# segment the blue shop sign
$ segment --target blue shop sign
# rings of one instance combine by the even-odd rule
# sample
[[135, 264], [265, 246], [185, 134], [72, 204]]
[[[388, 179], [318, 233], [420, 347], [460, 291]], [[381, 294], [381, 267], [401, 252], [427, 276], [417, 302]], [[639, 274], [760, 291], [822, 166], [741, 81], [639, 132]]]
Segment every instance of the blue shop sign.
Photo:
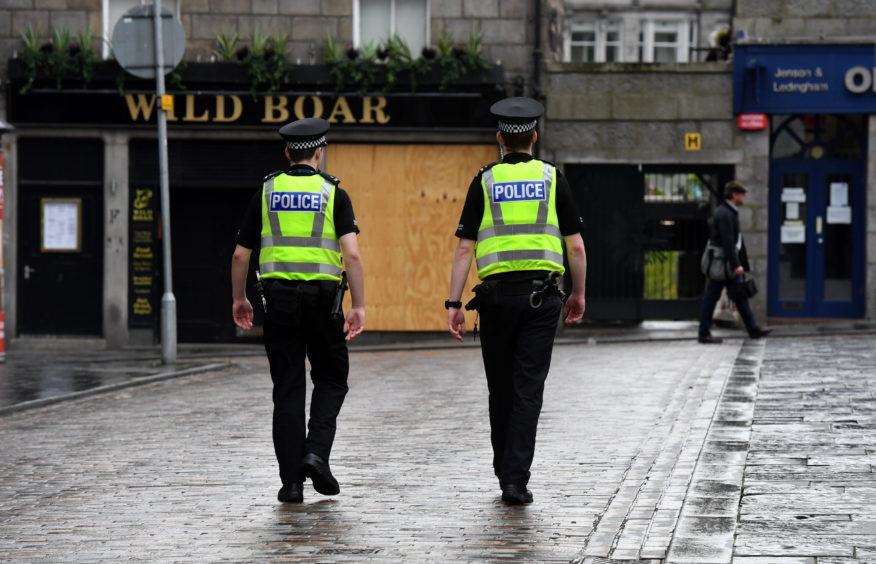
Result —
[[876, 113], [876, 44], [855, 44], [851, 45], [737, 45], [734, 50], [734, 92], [733, 101], [734, 113], [760, 112], [769, 114], [816, 113]]

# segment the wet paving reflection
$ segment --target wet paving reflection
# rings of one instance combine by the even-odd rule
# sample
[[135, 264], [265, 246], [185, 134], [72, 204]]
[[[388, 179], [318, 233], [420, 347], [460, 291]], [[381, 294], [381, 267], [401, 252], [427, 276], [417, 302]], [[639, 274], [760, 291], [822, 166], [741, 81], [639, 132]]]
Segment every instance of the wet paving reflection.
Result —
[[[0, 363], [0, 408], [6, 407], [41, 399], [54, 398], [103, 386], [125, 382], [146, 376], [157, 374], [167, 370], [154, 355], [112, 355], [102, 351], [86, 353], [52, 351], [8, 352], [5, 362]], [[195, 364], [190, 362], [182, 362], [175, 365], [177, 369]]]
[[[340, 417], [330, 465], [342, 488], [339, 496], [326, 499], [305, 483], [304, 504], [279, 504], [275, 496], [280, 486], [271, 440], [271, 382], [264, 357], [237, 358], [222, 370], [0, 417], [4, 478], [0, 480], [0, 514], [14, 516], [0, 525], [0, 554], [8, 553], [13, 561], [117, 561], [147, 557], [150, 561], [239, 562], [568, 562], [583, 545], [678, 384], [679, 377], [702, 352], [694, 341], [673, 346], [642, 344], [630, 355], [624, 346], [557, 347], [547, 388], [530, 488], [536, 503], [521, 507], [505, 507], [492, 472], [486, 385], [478, 349], [356, 354], [351, 359], [350, 391]], [[34, 381], [32, 394], [48, 389], [52, 374], [65, 374], [69, 383], [75, 370], [42, 373], [37, 361], [23, 371]], [[90, 371], [101, 379], [116, 366], [92, 361]]]

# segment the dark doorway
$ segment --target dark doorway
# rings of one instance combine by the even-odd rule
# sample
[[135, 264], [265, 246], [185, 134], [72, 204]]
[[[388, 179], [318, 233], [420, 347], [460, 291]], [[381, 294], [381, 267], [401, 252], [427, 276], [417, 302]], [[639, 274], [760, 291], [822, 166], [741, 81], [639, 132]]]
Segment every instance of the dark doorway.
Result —
[[67, 139], [23, 138], [18, 141], [19, 156], [18, 251], [18, 334], [37, 334], [102, 336], [103, 303], [103, 142], [98, 139]]
[[719, 200], [720, 187], [733, 176], [733, 166], [670, 165], [566, 165], [565, 171], [585, 223], [583, 234], [588, 256], [587, 315], [589, 319], [609, 321], [638, 321], [646, 319], [695, 319], [698, 315], [704, 280], [698, 262], [708, 236], [708, 221], [714, 206]]
[[[265, 175], [286, 166], [280, 142], [177, 140], [169, 143], [173, 288], [176, 301], [178, 338], [180, 342], [245, 342], [258, 338], [258, 332], [239, 333], [232, 320], [231, 307], [230, 263], [238, 229], [245, 211]], [[132, 140], [131, 187], [148, 187], [158, 194], [156, 141], [149, 139]], [[261, 325], [262, 313], [260, 302], [252, 287], [257, 256], [255, 251], [250, 268], [247, 293], [255, 311], [257, 327]], [[159, 259], [156, 263], [156, 280], [164, 280], [160, 271], [162, 263]], [[156, 311], [154, 326], [157, 332], [160, 312]], [[163, 290], [158, 282], [158, 303]]]

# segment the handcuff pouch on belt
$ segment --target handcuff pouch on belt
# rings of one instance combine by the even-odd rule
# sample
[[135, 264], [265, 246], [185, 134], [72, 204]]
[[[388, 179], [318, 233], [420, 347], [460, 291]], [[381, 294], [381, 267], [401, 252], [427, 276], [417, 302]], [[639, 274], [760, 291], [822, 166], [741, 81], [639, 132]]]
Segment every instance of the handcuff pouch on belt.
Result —
[[529, 295], [529, 303], [532, 308], [537, 309], [543, 305], [545, 296], [557, 295], [564, 301], [566, 296], [561, 286], [561, 278], [558, 272], [552, 270], [545, 279], [537, 279], [528, 281], [514, 282], [499, 280], [482, 282], [471, 289], [476, 296], [466, 304], [465, 309], [470, 310], [476, 309], [481, 306], [501, 304], [501, 297]]
[[559, 272], [555, 271], [551, 271], [545, 280], [533, 280], [533, 290], [530, 296], [529, 302], [531, 307], [535, 309], [540, 308], [543, 304], [545, 295], [549, 296], [554, 295], [558, 296], [565, 302], [566, 296], [561, 286], [561, 278]]

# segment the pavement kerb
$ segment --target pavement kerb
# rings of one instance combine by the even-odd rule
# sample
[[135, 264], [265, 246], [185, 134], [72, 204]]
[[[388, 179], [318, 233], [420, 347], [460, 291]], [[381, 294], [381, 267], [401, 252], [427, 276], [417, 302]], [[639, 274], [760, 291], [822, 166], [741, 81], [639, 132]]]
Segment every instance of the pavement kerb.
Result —
[[[64, 401], [74, 400], [123, 389], [214, 370], [230, 366], [230, 360], [179, 370], [174, 370], [149, 376], [54, 397], [34, 400], [0, 408], [0, 418], [16, 412], [42, 407]], [[587, 336], [564, 337], [561, 333], [555, 340], [555, 346], [585, 345], [592, 346], [603, 344], [636, 343], [663, 341], [689, 341], [695, 337], [686, 332], [670, 331], [655, 331], [656, 335], [612, 335], [598, 334]], [[471, 339], [467, 337], [464, 343], [459, 343], [448, 336], [447, 341], [415, 342], [357, 346], [353, 345], [349, 349], [350, 354], [361, 353], [476, 348], [480, 347], [480, 339]], [[858, 328], [817, 327], [785, 334], [773, 334], [769, 338], [791, 338], [853, 334], [876, 334], [876, 327], [866, 325]], [[260, 356], [265, 353], [259, 349], [243, 349], [235, 350], [230, 347], [213, 351], [179, 355], [180, 360], [188, 359], [192, 360], [204, 356], [215, 358], [219, 356]], [[737, 337], [729, 332], [724, 338], [743, 338], [744, 333]], [[100, 359], [92, 359], [94, 363]]]
[[54, 397], [38, 399], [0, 408], [0, 418], [17, 412], [43, 407], [65, 401], [75, 400], [119, 390], [132, 387], [144, 385], [189, 375], [217, 370], [229, 366], [230, 362], [218, 362], [177, 370], [173, 370], [126, 381], [97, 387]]

